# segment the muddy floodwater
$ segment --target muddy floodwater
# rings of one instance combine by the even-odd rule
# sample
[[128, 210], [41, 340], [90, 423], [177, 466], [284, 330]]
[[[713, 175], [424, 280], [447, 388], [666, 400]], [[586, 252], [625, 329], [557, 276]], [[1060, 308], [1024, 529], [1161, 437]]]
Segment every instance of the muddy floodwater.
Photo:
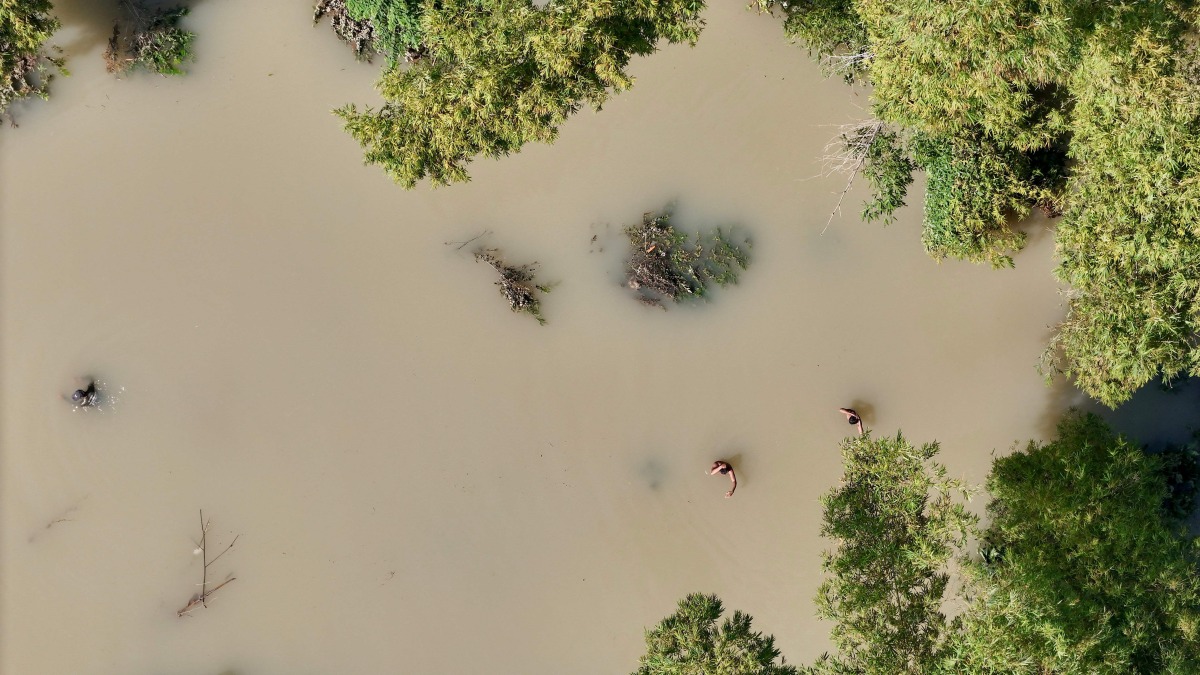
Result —
[[[918, 204], [887, 228], [856, 218], [864, 190], [850, 191], [844, 216], [825, 226], [845, 177], [821, 178], [819, 158], [836, 125], [867, 117], [867, 95], [825, 78], [774, 21], [734, 3], [713, 3], [698, 47], [675, 46], [634, 63], [635, 89], [569, 121], [556, 144], [473, 164], [471, 184], [406, 192], [370, 166], [329, 110], [345, 103], [376, 104], [377, 65], [359, 64], [325, 25], [313, 29], [308, 2], [201, 0], [187, 20], [198, 56], [187, 77], [109, 76], [100, 58], [112, 14], [104, 2], [58, 1], [71, 76], [54, 81], [52, 100], [16, 107], [20, 128], [0, 130], [0, 440], [0, 673], [15, 675], [490, 673], [624, 673], [635, 668], [644, 632], [689, 591], [712, 592], [775, 635], [789, 662], [808, 662], [829, 647], [827, 625], [814, 619], [812, 597], [820, 581], [819, 497], [840, 478], [839, 440], [851, 430], [836, 408], [855, 406], [873, 430], [940, 442], [953, 474], [980, 482], [993, 456], [1020, 440], [1046, 437], [1077, 393], [1045, 386], [1033, 366], [1062, 308], [1047, 224], [1036, 220], [1014, 271], [932, 261], [920, 250]], [[621, 285], [621, 227], [673, 201], [681, 228], [736, 225], [753, 238], [753, 263], [740, 282], [703, 307], [657, 310], [639, 305]], [[515, 262], [540, 261], [544, 280], [558, 283], [542, 304], [548, 326], [509, 311], [489, 269], [454, 244], [484, 231]], [[237, 579], [184, 619], [176, 616], [201, 583], [199, 509], [210, 519], [209, 551], [238, 543], [209, 569], [209, 580]], [[101, 406], [74, 412], [64, 399], [84, 374], [101, 380]], [[706, 469], [718, 457], [733, 463], [741, 480], [734, 499]]]

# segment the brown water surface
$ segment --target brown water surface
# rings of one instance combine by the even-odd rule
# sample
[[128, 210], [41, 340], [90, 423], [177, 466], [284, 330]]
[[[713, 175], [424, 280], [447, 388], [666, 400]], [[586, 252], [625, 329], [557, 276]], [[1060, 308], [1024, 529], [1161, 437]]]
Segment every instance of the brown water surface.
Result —
[[[377, 66], [358, 64], [325, 26], [313, 29], [307, 3], [202, 1], [189, 18], [199, 56], [185, 78], [106, 75], [99, 56], [108, 26], [103, 3], [60, 1], [72, 77], [56, 80], [51, 101], [18, 107], [20, 128], [0, 131], [2, 454], [0, 482], [0, 673], [13, 674], [617, 673], [631, 671], [642, 648], [642, 632], [690, 591], [713, 592], [754, 616], [793, 662], [807, 662], [828, 648], [827, 626], [814, 619], [811, 598], [820, 580], [819, 496], [839, 480], [838, 442], [850, 429], [835, 409], [855, 405], [876, 431], [941, 442], [952, 473], [981, 481], [995, 450], [1047, 433], [1070, 397], [1044, 386], [1033, 365], [1062, 306], [1050, 273], [1052, 238], [1039, 222], [1014, 271], [933, 262], [920, 251], [918, 207], [887, 228], [858, 222], [859, 188], [847, 198], [847, 214], [821, 233], [845, 178], [813, 178], [834, 125], [865, 117], [866, 95], [824, 78], [774, 21], [731, 3], [714, 3], [698, 47], [670, 47], [633, 65], [637, 87], [565, 125], [558, 143], [472, 166], [472, 184], [404, 192], [371, 166], [329, 111], [345, 102], [374, 103]], [[754, 237], [754, 263], [741, 282], [698, 309], [649, 310], [620, 286], [620, 227], [673, 200], [682, 226], [739, 225]], [[559, 282], [544, 304], [548, 327], [507, 310], [488, 268], [446, 243], [485, 231], [516, 262], [541, 260], [544, 280]], [[238, 578], [188, 618], [175, 617], [201, 580], [196, 545], [201, 507], [212, 520], [210, 551], [242, 536], [209, 576]], [[74, 411], [62, 398], [88, 373], [101, 379], [106, 399], [101, 409]], [[731, 460], [742, 480], [734, 499], [705, 470], [717, 457]]]

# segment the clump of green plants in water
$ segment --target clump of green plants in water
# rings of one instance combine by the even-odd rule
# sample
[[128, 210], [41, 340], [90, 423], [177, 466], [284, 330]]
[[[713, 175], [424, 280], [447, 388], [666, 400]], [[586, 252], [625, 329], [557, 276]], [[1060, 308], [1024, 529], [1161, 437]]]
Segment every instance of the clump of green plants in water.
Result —
[[52, 6], [48, 0], [3, 0], [0, 4], [0, 119], [8, 119], [12, 123], [7, 111], [9, 105], [16, 101], [32, 96], [47, 98], [49, 91], [48, 86], [54, 70], [65, 73], [63, 59], [49, 56], [45, 44], [51, 34], [59, 28], [59, 21], [51, 14]]
[[346, 0], [320, 0], [314, 5], [313, 22], [315, 26], [322, 18], [328, 16], [334, 33], [342, 40], [349, 44], [358, 60], [370, 61], [376, 52], [376, 32], [373, 23], [368, 19], [357, 19], [351, 13]]
[[553, 287], [536, 283], [537, 262], [518, 266], [508, 264], [501, 256], [497, 249], [480, 249], [475, 252], [475, 260], [487, 263], [500, 274], [500, 279], [496, 282], [501, 294], [508, 302], [512, 311], [526, 313], [532, 316], [543, 326], [547, 323], [541, 312], [540, 294], [549, 293]]
[[190, 12], [186, 6], [167, 8], [150, 6], [140, 0], [120, 0], [118, 6], [121, 16], [115, 23], [104, 57], [108, 72], [118, 74], [140, 67], [164, 75], [184, 75], [182, 64], [193, 57], [191, 49], [195, 34], [180, 27], [179, 22]]
[[627, 285], [636, 292], [639, 300], [648, 305], [661, 307], [664, 300], [679, 302], [689, 299], [706, 298], [711, 284], [723, 286], [737, 281], [739, 271], [747, 268], [749, 260], [746, 251], [750, 246], [748, 239], [739, 245], [732, 242], [725, 231], [719, 228], [706, 236], [698, 234], [692, 237], [675, 229], [670, 222], [670, 212], [656, 214], [649, 212], [644, 214], [641, 223], [629, 226], [624, 230], [632, 246], [626, 272]]

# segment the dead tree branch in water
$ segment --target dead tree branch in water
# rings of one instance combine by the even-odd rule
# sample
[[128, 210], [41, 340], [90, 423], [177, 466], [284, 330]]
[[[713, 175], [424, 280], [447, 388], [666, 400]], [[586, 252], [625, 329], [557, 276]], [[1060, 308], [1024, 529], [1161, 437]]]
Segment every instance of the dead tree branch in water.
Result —
[[209, 590], [207, 579], [207, 569], [233, 547], [240, 536], [236, 535], [231, 543], [210, 561], [207, 555], [207, 531], [211, 523], [205, 520], [201, 509], [200, 513], [201, 529], [201, 537], [198, 549], [202, 556], [202, 576], [201, 591], [193, 596], [185, 606], [177, 612], [178, 617], [183, 617], [199, 605], [207, 608], [207, 599], [219, 590], [236, 579], [236, 577], [229, 577]]
[[[626, 269], [626, 285], [636, 292], [639, 301], [649, 306], [663, 307], [663, 299], [679, 302], [687, 298], [705, 298], [710, 282], [723, 286], [737, 281], [739, 269], [746, 270], [749, 260], [742, 247], [732, 242], [726, 232], [719, 228], [706, 237], [697, 234], [693, 240], [686, 234], [678, 231], [670, 224], [671, 212], [665, 211], [661, 215], [650, 212], [643, 214], [642, 222], [625, 228], [631, 249]], [[743, 244], [747, 249], [750, 243], [747, 239]]]
[[823, 56], [820, 60], [822, 67], [829, 76], [836, 76], [848, 81], [852, 80], [855, 75], [866, 68], [874, 57], [873, 53], [864, 49], [859, 51], [851, 53], [828, 54]]
[[475, 241], [492, 233], [492, 230], [485, 230], [479, 234], [465, 241], [452, 241], [444, 242], [444, 245], [449, 246], [457, 244], [454, 250], [460, 250]]
[[480, 249], [475, 252], [475, 260], [485, 262], [498, 272], [501, 278], [496, 284], [514, 312], [525, 312], [534, 317], [542, 326], [547, 322], [540, 311], [540, 293], [548, 293], [552, 290], [550, 285], [539, 285], [535, 281], [538, 262], [517, 266], [509, 265], [500, 257], [498, 249]]
[[840, 213], [845, 197], [851, 189], [856, 178], [866, 165], [872, 144], [885, 127], [882, 121], [872, 119], [840, 126], [838, 134], [825, 145], [822, 161], [823, 168], [821, 174], [825, 178], [835, 174], [848, 174], [848, 179], [821, 233], [825, 233], [836, 215]]

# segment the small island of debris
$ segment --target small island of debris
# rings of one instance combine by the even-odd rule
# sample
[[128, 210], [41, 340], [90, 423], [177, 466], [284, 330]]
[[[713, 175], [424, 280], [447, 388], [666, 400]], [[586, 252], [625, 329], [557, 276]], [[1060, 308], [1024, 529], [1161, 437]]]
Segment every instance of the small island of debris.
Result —
[[550, 292], [552, 286], [536, 284], [535, 279], [537, 268], [537, 262], [519, 266], [510, 265], [505, 262], [497, 249], [479, 249], [474, 254], [477, 261], [483, 261], [490, 265], [499, 273], [501, 278], [495, 284], [500, 287], [500, 292], [508, 301], [513, 312], [526, 312], [536, 319], [540, 324], [545, 325], [546, 321], [540, 310], [540, 294]]
[[694, 239], [674, 228], [669, 222], [671, 215], [667, 210], [661, 214], [645, 213], [640, 224], [631, 225], [624, 230], [632, 246], [626, 277], [627, 286], [636, 292], [638, 300], [649, 306], [663, 307], [664, 299], [679, 302], [689, 299], [706, 298], [710, 282], [722, 286], [738, 281], [738, 270], [746, 270], [749, 261], [746, 251], [750, 246], [749, 240], [744, 240], [740, 246], [732, 242], [727, 232], [720, 228], [707, 235], [697, 234]]

